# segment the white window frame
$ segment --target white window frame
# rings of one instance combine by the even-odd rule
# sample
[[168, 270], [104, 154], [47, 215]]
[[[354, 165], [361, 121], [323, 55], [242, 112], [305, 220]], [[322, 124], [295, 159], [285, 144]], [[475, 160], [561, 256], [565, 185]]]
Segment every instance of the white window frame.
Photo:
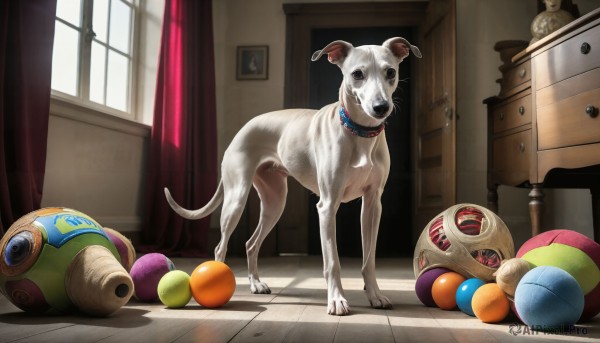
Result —
[[[122, 0], [81, 0], [81, 11], [80, 15], [82, 26], [79, 28], [62, 19], [55, 17], [55, 20], [60, 22], [80, 32], [79, 48], [77, 90], [77, 97], [54, 89], [51, 90], [52, 103], [60, 104], [61, 103], [82, 106], [82, 110], [86, 108], [91, 110], [94, 114], [103, 113], [139, 122], [142, 121], [136, 110], [137, 98], [137, 82], [139, 39], [140, 0], [122, 1], [124, 3], [132, 9], [132, 13], [130, 25], [132, 32], [132, 36], [130, 42], [130, 49], [129, 82], [127, 101], [128, 111], [123, 111], [89, 100], [90, 86], [90, 77], [91, 49], [94, 36], [92, 24], [93, 20], [93, 1], [120, 1]], [[96, 41], [108, 49], [112, 49], [105, 42]], [[105, 60], [105, 79], [107, 74], [108, 57]], [[106, 100], [106, 79], [104, 97]]]

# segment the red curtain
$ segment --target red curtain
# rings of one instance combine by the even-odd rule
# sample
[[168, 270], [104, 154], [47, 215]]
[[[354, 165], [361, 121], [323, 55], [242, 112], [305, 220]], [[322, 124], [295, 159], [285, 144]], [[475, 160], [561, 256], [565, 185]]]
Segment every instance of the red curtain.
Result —
[[166, 0], [162, 29], [161, 47], [156, 92], [154, 115], [150, 146], [148, 176], [142, 233], [142, 245], [139, 249], [145, 252], [160, 252], [172, 256], [208, 256], [208, 242], [209, 218], [194, 221], [184, 220], [171, 210], [165, 199], [163, 188], [168, 187], [176, 201], [185, 207], [194, 209], [204, 206], [212, 197], [217, 185], [216, 104], [211, 0]]
[[52, 59], [56, 6], [56, 0], [2, 0], [0, 4], [0, 183], [0, 236], [19, 217], [40, 207], [41, 202], [45, 169], [51, 83]]

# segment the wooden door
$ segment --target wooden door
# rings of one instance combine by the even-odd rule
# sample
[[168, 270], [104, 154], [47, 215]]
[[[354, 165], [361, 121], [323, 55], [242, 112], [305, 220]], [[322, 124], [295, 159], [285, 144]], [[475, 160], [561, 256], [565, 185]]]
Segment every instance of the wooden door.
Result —
[[419, 46], [424, 57], [417, 65], [417, 82], [415, 103], [417, 107], [414, 112], [416, 116], [414, 122], [415, 144], [415, 179], [414, 186], [415, 206], [414, 231], [413, 237], [417, 238], [424, 226], [437, 214], [456, 202], [456, 183], [455, 166], [456, 144], [455, 140], [456, 130], [456, 72], [456, 27], [455, 23], [456, 11], [455, 0], [431, 0], [428, 7], [425, 21], [419, 28]]

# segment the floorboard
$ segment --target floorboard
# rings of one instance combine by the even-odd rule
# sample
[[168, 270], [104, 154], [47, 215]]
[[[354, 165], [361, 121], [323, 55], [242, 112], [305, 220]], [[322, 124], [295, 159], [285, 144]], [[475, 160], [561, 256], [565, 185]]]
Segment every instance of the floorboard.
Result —
[[[263, 295], [250, 295], [245, 259], [235, 258], [227, 261], [236, 275], [237, 289], [231, 301], [219, 309], [205, 309], [192, 300], [183, 309], [169, 309], [159, 303], [149, 304], [133, 300], [114, 314], [106, 318], [93, 318], [75, 315], [55, 315], [35, 316], [22, 312], [0, 295], [0, 342], [41, 342], [45, 343], [62, 342], [178, 342], [284, 342], [288, 343], [303, 342], [319, 343], [364, 342], [370, 343], [393, 342], [600, 342], [600, 314], [590, 322], [577, 325], [573, 332], [560, 335], [551, 335], [538, 332], [529, 332], [523, 325], [510, 328], [517, 323], [513, 317], [500, 324], [485, 324], [458, 311], [448, 311], [422, 306], [414, 292], [414, 278], [411, 261], [407, 259], [378, 259], [378, 278], [380, 287], [395, 306], [391, 310], [371, 309], [363, 290], [360, 259], [342, 259], [342, 282], [352, 310], [349, 316], [337, 317], [326, 314], [326, 286], [322, 274], [322, 258], [318, 256], [311, 257], [287, 256], [259, 259], [261, 280], [269, 284], [273, 294]], [[174, 258], [176, 268], [190, 273], [203, 260]]]

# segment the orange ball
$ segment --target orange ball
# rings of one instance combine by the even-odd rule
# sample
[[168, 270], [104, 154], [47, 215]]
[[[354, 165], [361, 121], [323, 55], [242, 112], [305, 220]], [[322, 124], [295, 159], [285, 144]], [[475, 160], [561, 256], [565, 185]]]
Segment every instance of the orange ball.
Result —
[[234, 274], [228, 266], [224, 263], [216, 261], [206, 261], [198, 266], [191, 274], [190, 282], [190, 286], [193, 298], [203, 307], [212, 308], [220, 307], [228, 302], [234, 293], [236, 287], [236, 283]]
[[510, 304], [508, 299], [505, 294], [496, 283], [490, 283], [482, 286], [474, 293], [472, 300], [472, 309], [477, 318], [486, 323], [495, 323], [500, 322], [505, 319], [509, 312], [510, 308]]
[[465, 281], [465, 278], [461, 275], [455, 272], [449, 272], [441, 275], [434, 281], [431, 292], [434, 301], [438, 307], [444, 310], [452, 310], [457, 306], [456, 299], [456, 293], [461, 283]]

